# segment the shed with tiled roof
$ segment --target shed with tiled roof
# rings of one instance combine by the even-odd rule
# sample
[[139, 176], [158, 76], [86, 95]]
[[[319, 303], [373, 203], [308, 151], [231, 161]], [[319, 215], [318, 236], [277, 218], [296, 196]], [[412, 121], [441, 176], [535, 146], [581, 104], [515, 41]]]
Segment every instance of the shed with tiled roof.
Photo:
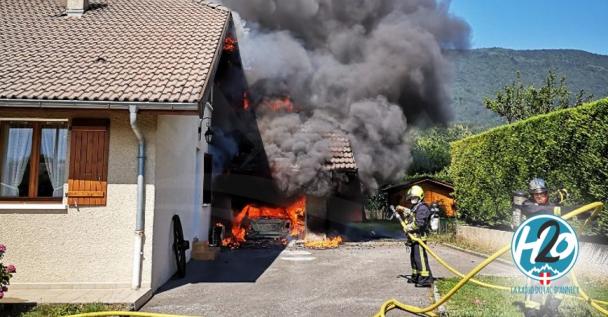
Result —
[[357, 167], [353, 152], [350, 140], [343, 134], [335, 132], [327, 134], [327, 137], [330, 143], [331, 157], [325, 166], [326, 169], [332, 171], [350, 171], [357, 172]]
[[407, 204], [406, 197], [407, 192], [412, 186], [417, 185], [423, 188], [424, 192], [424, 202], [430, 205], [434, 203], [439, 204], [444, 216], [451, 217], [455, 216], [457, 210], [455, 200], [453, 195], [454, 189], [453, 185], [445, 181], [429, 177], [418, 177], [410, 180], [406, 182], [394, 185], [388, 186], [382, 189], [383, 192], [387, 193], [389, 204], [394, 205]]

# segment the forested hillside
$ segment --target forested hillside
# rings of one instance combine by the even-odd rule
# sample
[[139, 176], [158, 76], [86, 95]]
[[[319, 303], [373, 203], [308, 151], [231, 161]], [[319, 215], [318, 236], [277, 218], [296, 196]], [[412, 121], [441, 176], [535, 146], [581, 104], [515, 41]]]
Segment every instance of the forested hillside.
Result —
[[541, 85], [550, 69], [565, 77], [571, 91], [576, 92], [582, 89], [593, 95], [595, 100], [608, 95], [608, 56], [593, 54], [584, 51], [574, 50], [513, 50], [497, 48], [463, 51], [447, 51], [446, 54], [452, 62], [454, 69], [454, 75], [452, 87], [453, 101], [456, 122], [466, 123], [478, 128], [485, 128], [497, 125], [503, 122], [500, 118], [484, 107], [482, 102], [484, 97], [494, 96], [497, 91], [514, 80], [516, 71], [521, 71], [523, 81], [527, 84]]

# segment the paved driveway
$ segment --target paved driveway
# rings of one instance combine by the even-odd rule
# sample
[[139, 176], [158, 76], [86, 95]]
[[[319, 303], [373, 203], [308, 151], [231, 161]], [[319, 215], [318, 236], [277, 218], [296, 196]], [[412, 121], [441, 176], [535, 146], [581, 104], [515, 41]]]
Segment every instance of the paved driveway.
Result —
[[[270, 250], [246, 249], [223, 252], [215, 262], [191, 262], [188, 267], [188, 277], [183, 280], [171, 280], [143, 307], [141, 311], [169, 313], [198, 316], [372, 316], [386, 299], [395, 298], [408, 304], [427, 305], [431, 303], [432, 293], [430, 288], [415, 288], [399, 275], [409, 273], [409, 256], [403, 243], [374, 243], [348, 244], [332, 250], [309, 250], [291, 247], [284, 250]], [[481, 262], [480, 258], [447, 247], [435, 245], [434, 250], [451, 263], [455, 263], [461, 270], [468, 270]], [[514, 273], [514, 267], [496, 262], [486, 269], [485, 273], [496, 275], [509, 275]], [[435, 261], [430, 261], [436, 277], [451, 276], [446, 270], [440, 267]]]

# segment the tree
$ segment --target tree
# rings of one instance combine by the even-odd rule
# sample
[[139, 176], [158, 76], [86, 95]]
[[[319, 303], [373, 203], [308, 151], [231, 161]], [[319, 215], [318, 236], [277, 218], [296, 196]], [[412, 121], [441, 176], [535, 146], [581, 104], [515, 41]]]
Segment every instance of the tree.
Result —
[[388, 196], [386, 192], [380, 190], [375, 193], [370, 195], [366, 197], [365, 202], [366, 220], [383, 220], [390, 216], [386, 207], [388, 206]]
[[434, 174], [439, 172], [449, 166], [451, 160], [450, 153], [450, 142], [472, 135], [472, 133], [468, 127], [463, 125], [455, 125], [448, 127], [436, 127], [421, 131], [414, 131], [413, 135], [415, 142], [412, 148], [412, 153], [413, 161], [408, 170], [408, 175], [421, 174]]
[[591, 95], [586, 96], [585, 90], [580, 90], [574, 99], [566, 84], [566, 80], [563, 76], [558, 80], [556, 74], [550, 70], [544, 82], [544, 86], [537, 88], [533, 86], [525, 87], [522, 81], [520, 72], [516, 72], [516, 78], [511, 84], [506, 86], [500, 91], [498, 91], [494, 99], [488, 98], [484, 98], [484, 105], [489, 109], [495, 112], [506, 119], [508, 123], [557, 110], [579, 105], [592, 99]]

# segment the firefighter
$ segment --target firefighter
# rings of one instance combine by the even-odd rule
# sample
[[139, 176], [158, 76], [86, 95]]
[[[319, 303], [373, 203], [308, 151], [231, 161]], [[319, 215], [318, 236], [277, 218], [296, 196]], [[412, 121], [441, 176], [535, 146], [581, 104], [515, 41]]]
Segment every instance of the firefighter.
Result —
[[[561, 216], [561, 207], [549, 201], [549, 191], [546, 182], [540, 178], [533, 178], [529, 183], [529, 193], [531, 198], [524, 203], [521, 210], [524, 216], [528, 218], [539, 215], [550, 215]], [[549, 295], [547, 296], [526, 294], [524, 303], [525, 309], [525, 316], [533, 317], [538, 316], [553, 316], [558, 314], [558, 308], [563, 297], [559, 295]], [[564, 282], [559, 280], [552, 285], [557, 286]], [[528, 285], [532, 285], [532, 280], [528, 280]]]
[[[413, 221], [407, 224], [406, 231], [421, 240], [426, 241], [427, 234], [429, 230], [431, 213], [429, 207], [423, 202], [424, 192], [420, 186], [413, 186], [408, 190], [406, 198], [411, 205], [411, 213], [413, 213]], [[418, 287], [431, 287], [433, 280], [432, 274], [430, 269], [426, 250], [417, 241], [412, 241], [410, 247], [411, 251], [410, 258], [412, 270], [412, 276], [408, 283], [413, 283]], [[402, 206], [398, 206], [396, 210], [407, 211], [408, 209]]]
[[529, 192], [532, 199], [525, 202], [522, 209], [522, 213], [528, 218], [536, 215], [547, 214], [561, 216], [561, 208], [555, 204], [551, 203], [549, 200], [548, 188], [546, 183], [543, 179], [539, 178], [533, 178], [529, 184]]

